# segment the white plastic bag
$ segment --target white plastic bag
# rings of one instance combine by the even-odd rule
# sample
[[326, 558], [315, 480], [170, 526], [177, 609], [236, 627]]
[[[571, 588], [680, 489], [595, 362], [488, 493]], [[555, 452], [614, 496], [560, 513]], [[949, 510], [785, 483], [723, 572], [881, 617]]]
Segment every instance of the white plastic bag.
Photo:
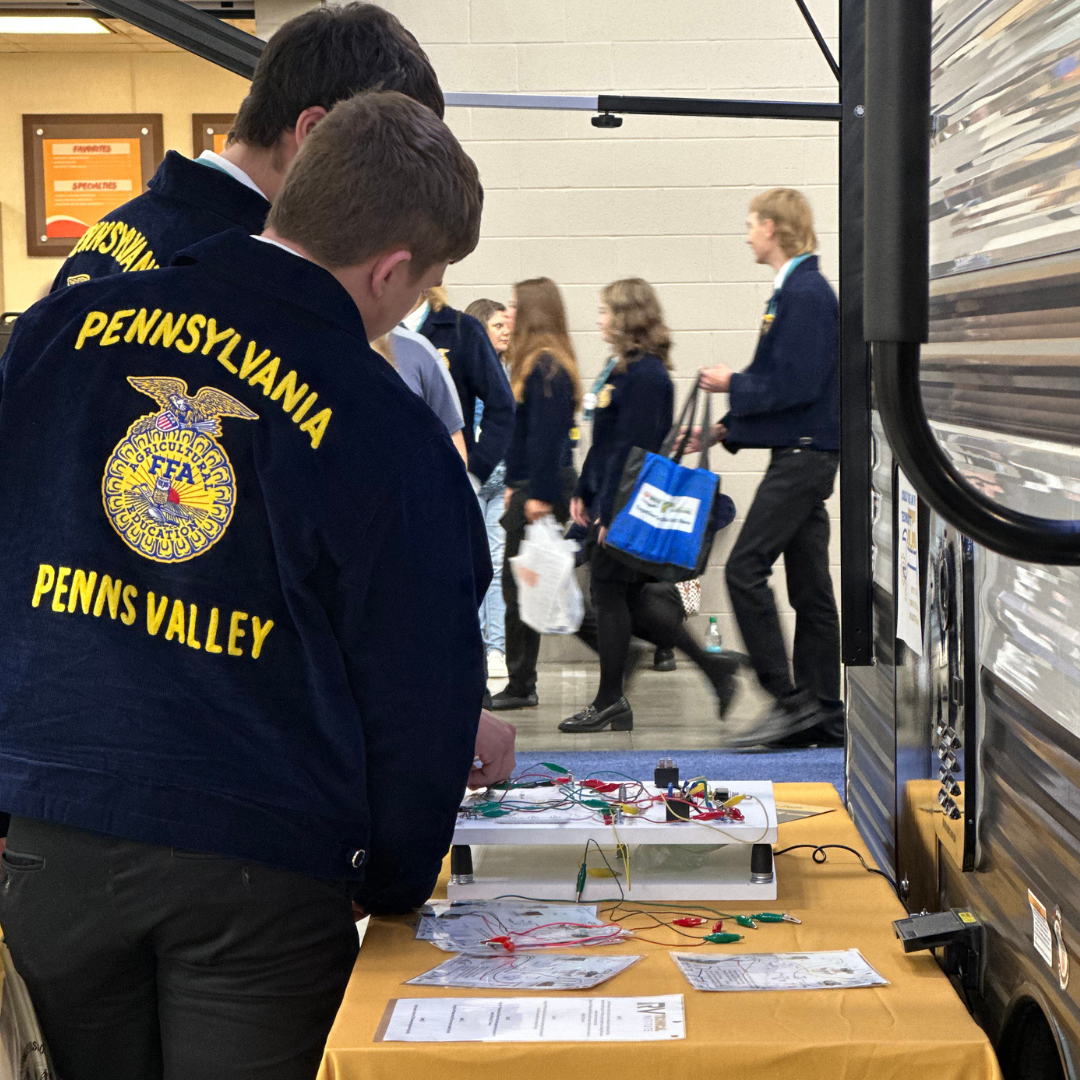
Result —
[[519, 611], [523, 622], [541, 634], [574, 634], [581, 625], [584, 612], [583, 598], [574, 573], [578, 544], [563, 537], [562, 530], [553, 516], [549, 515], [527, 526], [518, 555], [510, 559], [512, 572], [518, 587]]
[[7, 946], [0, 941], [0, 1057], [0, 1080], [51, 1080], [55, 1075], [50, 1069], [42, 1033], [25, 984], [15, 969]]

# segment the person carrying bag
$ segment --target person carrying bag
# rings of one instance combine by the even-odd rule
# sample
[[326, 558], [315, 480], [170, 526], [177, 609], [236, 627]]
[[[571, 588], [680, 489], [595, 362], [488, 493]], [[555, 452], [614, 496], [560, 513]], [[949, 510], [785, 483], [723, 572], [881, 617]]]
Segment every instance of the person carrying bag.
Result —
[[[640, 278], [617, 281], [602, 290], [598, 327], [617, 359], [601, 385], [597, 380], [592, 443], [570, 511], [577, 526], [589, 528], [586, 550], [589, 557], [596, 647], [600, 661], [600, 683], [593, 701], [581, 711], [559, 723], [559, 730], [569, 733], [632, 730], [634, 713], [623, 691], [633, 633], [661, 648], [679, 647], [703, 670], [717, 694], [722, 715], [734, 691], [736, 662], [706, 654], [684, 625], [684, 611], [671, 581], [693, 576], [695, 560], [674, 576], [665, 563], [626, 552], [611, 540], [636, 483], [627, 481], [628, 469], [636, 477], [645, 463], [655, 458], [666, 466], [680, 426], [671, 427], [675, 391], [669, 374], [671, 341], [654, 288]], [[691, 498], [704, 503], [707, 518], [717, 500], [715, 475]], [[650, 513], [653, 519], [671, 510], [664, 495]], [[647, 491], [642, 500], [653, 498], [653, 491]], [[589, 644], [591, 635], [579, 634]]]
[[[735, 518], [734, 502], [720, 491], [720, 478], [710, 470], [711, 419], [710, 396], [695, 386], [683, 409], [679, 422], [672, 428], [659, 453], [650, 453], [638, 447], [632, 448], [624, 467], [615, 504], [616, 513], [607, 536], [607, 548], [612, 557], [632, 568], [659, 580], [678, 582], [698, 578], [705, 572], [716, 532], [730, 524]], [[704, 398], [701, 450], [697, 469], [680, 464], [693, 428], [699, 397]]]

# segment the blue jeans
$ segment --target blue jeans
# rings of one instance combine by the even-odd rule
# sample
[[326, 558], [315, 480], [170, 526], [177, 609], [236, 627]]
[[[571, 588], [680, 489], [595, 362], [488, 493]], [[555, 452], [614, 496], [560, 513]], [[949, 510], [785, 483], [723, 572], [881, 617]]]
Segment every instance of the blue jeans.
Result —
[[502, 590], [501, 575], [506, 536], [500, 521], [503, 511], [505, 485], [502, 481], [505, 473], [500, 465], [489, 481], [481, 488], [478, 497], [486, 525], [492, 565], [495, 569], [495, 576], [480, 606], [479, 613], [485, 652], [495, 650], [505, 654], [505, 603]]

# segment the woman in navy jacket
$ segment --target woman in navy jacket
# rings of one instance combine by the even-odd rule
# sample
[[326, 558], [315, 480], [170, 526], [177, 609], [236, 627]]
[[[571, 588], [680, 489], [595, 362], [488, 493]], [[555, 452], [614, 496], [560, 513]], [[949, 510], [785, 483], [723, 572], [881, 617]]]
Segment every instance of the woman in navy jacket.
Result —
[[578, 477], [573, 469], [571, 431], [581, 394], [576, 358], [569, 337], [564, 306], [557, 285], [547, 277], [523, 281], [515, 287], [516, 317], [507, 355], [510, 360], [510, 384], [517, 404], [513, 437], [506, 459], [506, 511], [502, 519], [506, 540], [502, 577], [505, 602], [506, 657], [509, 679], [507, 687], [493, 697], [491, 708], [495, 711], [537, 706], [536, 667], [541, 635], [521, 621], [516, 587], [509, 561], [518, 554], [527, 524], [552, 513], [559, 521], [566, 521]]
[[576, 524], [590, 526], [591, 592], [596, 621], [597, 646], [600, 658], [600, 686], [592, 705], [558, 725], [565, 732], [632, 729], [634, 714], [622, 691], [633, 626], [663, 649], [677, 644], [699, 664], [717, 689], [724, 704], [731, 693], [731, 664], [708, 657], [686, 631], [677, 591], [619, 562], [605, 547], [605, 538], [614, 516], [616, 496], [628, 456], [633, 446], [658, 453], [672, 423], [674, 391], [669, 373], [671, 340], [655, 290], [641, 278], [617, 281], [603, 289], [597, 322], [604, 340], [613, 347], [615, 364], [596, 396], [592, 442], [570, 510]]

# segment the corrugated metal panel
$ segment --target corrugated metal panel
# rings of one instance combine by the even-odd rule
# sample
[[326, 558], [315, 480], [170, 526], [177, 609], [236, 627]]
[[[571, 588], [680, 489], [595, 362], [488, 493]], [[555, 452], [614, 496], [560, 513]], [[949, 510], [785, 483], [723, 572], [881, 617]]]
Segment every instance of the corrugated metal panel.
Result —
[[1080, 246], [1080, 0], [1029, 0], [1023, 3], [953, 0], [935, 5], [935, 39], [932, 102], [934, 129], [931, 156], [931, 224], [932, 276], [936, 277], [1038, 256], [1075, 250]]

